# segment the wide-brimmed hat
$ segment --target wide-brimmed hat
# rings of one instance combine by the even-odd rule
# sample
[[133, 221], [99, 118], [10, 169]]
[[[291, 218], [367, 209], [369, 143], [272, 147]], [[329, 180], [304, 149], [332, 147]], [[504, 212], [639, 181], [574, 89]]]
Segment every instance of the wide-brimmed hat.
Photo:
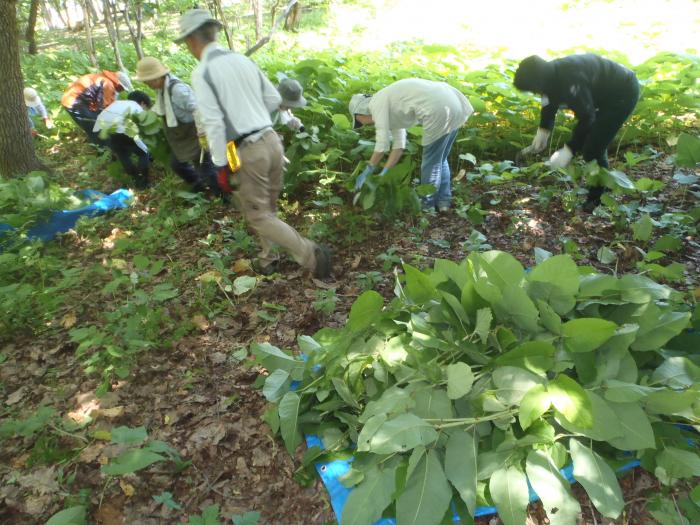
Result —
[[155, 57], [145, 57], [137, 63], [135, 79], [139, 81], [149, 81], [158, 79], [168, 74], [171, 71]]
[[277, 89], [282, 98], [281, 106], [292, 107], [304, 107], [307, 103], [306, 99], [303, 96], [303, 88], [299, 82], [293, 79], [285, 78], [280, 81]]
[[36, 105], [40, 102], [38, 92], [33, 88], [29, 87], [24, 89], [23, 94], [25, 105], [29, 107], [32, 107]]
[[353, 128], [358, 128], [363, 125], [356, 119], [356, 115], [371, 115], [371, 111], [369, 109], [369, 105], [372, 95], [370, 94], [356, 94], [352, 96], [349, 105], [349, 110], [353, 120]]
[[209, 11], [205, 9], [191, 9], [182, 15], [179, 20], [179, 27], [180, 31], [179, 36], [175, 39], [175, 43], [182, 43], [191, 33], [208, 23], [213, 23], [219, 27], [223, 27], [221, 23], [213, 17]]

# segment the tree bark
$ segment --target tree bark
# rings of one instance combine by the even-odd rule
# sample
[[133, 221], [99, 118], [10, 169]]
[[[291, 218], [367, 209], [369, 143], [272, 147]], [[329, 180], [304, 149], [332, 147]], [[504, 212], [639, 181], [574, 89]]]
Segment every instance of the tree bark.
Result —
[[245, 53], [246, 56], [250, 56], [270, 41], [282, 20], [285, 20], [294, 6], [298, 4], [298, 0], [289, 0], [289, 1], [285, 8], [273, 24], [268, 34], [257, 41], [253, 46], [249, 46]]
[[99, 67], [92, 36], [92, 21], [93, 17], [92, 13], [94, 10], [91, 0], [82, 0], [81, 6], [84, 12], [84, 21], [87, 51], [92, 65], [95, 69]]
[[28, 43], [28, 53], [35, 56], [37, 52], [36, 35], [36, 25], [39, 7], [39, 0], [31, 0], [30, 8], [25, 37]]
[[36, 169], [40, 169], [41, 165], [36, 156], [26, 108], [23, 99], [23, 81], [20, 64], [19, 47], [16, 19], [16, 0], [0, 0], [0, 34], [5, 35], [3, 43], [0, 47], [0, 124], [0, 174], [7, 177], [21, 175]]
[[124, 70], [124, 66], [119, 48], [119, 35], [117, 30], [115, 17], [113, 16], [112, 9], [109, 0], [103, 0], [105, 22], [110, 41], [114, 52], [117, 69]]
[[263, 4], [262, 0], [251, 0], [254, 14], [255, 18], [255, 36], [257, 42], [261, 39], [263, 31]]
[[229, 29], [226, 19], [221, 0], [214, 0], [212, 1], [216, 15], [219, 19], [222, 24], [229, 48], [229, 49], [233, 50], [234, 49], [232, 36]]
[[124, 7], [122, 13], [133, 44], [135, 48], [139, 60], [145, 56], [142, 46], [143, 31], [142, 27], [143, 13], [143, 5], [142, 0], [133, 0], [135, 1], [125, 0]]

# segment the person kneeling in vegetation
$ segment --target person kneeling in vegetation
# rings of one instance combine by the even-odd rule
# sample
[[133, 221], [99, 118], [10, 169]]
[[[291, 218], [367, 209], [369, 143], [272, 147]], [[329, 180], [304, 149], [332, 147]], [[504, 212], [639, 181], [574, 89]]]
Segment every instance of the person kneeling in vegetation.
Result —
[[208, 186], [218, 191], [214, 168], [208, 148], [204, 131], [199, 122], [194, 93], [191, 87], [174, 76], [167, 67], [154, 57], [146, 57], [138, 62], [135, 79], [143, 82], [156, 91], [156, 98], [153, 111], [162, 117], [164, 132], [171, 149], [171, 166], [174, 172], [184, 180], [192, 185], [194, 191], [204, 191]]
[[[100, 132], [101, 136], [107, 135], [106, 143], [117, 157], [126, 171], [134, 180], [137, 188], [146, 188], [149, 184], [149, 166], [151, 159], [147, 147], [140, 139], [131, 137], [126, 134], [126, 120], [129, 115], [137, 114], [151, 107], [152, 103], [150, 98], [146, 93], [139, 91], [133, 91], [128, 96], [128, 100], [118, 100], [112, 103], [99, 114], [93, 130], [96, 134]], [[136, 157], [136, 163], [134, 163], [133, 157]]]
[[406, 145], [406, 128], [421, 124], [423, 128], [423, 155], [421, 165], [421, 183], [434, 185], [436, 192], [423, 198], [423, 209], [449, 210], [452, 196], [450, 169], [447, 160], [459, 129], [473, 112], [473, 108], [465, 96], [455, 88], [446, 83], [414, 78], [397, 81], [372, 95], [354, 94], [349, 105], [355, 128], [365, 125], [374, 125], [376, 129], [375, 150], [366, 167], [356, 180], [356, 189], [360, 188], [368, 176], [374, 171], [393, 141], [393, 146], [380, 176], [398, 162]]
[[93, 130], [98, 114], [115, 100], [117, 92], [126, 91], [131, 91], [132, 87], [129, 76], [122, 72], [113, 72], [105, 70], [99, 73], [83, 75], [69, 86], [62, 97], [61, 103], [71, 117], [82, 130], [87, 134], [89, 142], [96, 145], [107, 145]]
[[35, 89], [29, 87], [24, 89], [23, 94], [31, 131], [33, 136], [37, 136], [35, 125], [33, 119], [34, 116], [40, 116], [44, 122], [47, 129], [51, 129], [54, 127], [51, 119], [38, 93]]
[[302, 121], [292, 113], [292, 108], [300, 108], [306, 106], [307, 102], [303, 95], [303, 89], [300, 83], [293, 79], [284, 77], [278, 85], [277, 89], [282, 99], [278, 111], [273, 115], [273, 123], [279, 122], [295, 132], [304, 132], [304, 127]]
[[[599, 166], [608, 168], [607, 148], [618, 131], [633, 111], [639, 98], [639, 84], [634, 72], [619, 64], [593, 54], [582, 54], [546, 61], [538, 56], [530, 56], [521, 62], [515, 74], [514, 85], [519, 90], [532, 92], [542, 96], [542, 106], [539, 128], [531, 145], [522, 150], [520, 154], [538, 153], [544, 150], [555, 121], [556, 113], [560, 107], [569, 107], [574, 113], [578, 122], [568, 143], [552, 155], [548, 163], [553, 169], [566, 167], [576, 153], [581, 152], [585, 161], [596, 160]], [[604, 188], [599, 186], [590, 187], [584, 209], [589, 212], [599, 205]]]
[[262, 273], [273, 271], [276, 258], [272, 252], [273, 245], [278, 245], [287, 250], [301, 266], [314, 272], [317, 277], [328, 277], [331, 271], [331, 258], [329, 250], [300, 235], [296, 230], [278, 218], [276, 205], [282, 185], [284, 151], [280, 138], [272, 128], [271, 112], [278, 109], [282, 100], [276, 89], [252, 60], [245, 56], [221, 48], [215, 41], [222, 24], [203, 8], [187, 11], [180, 19], [180, 34], [176, 42], [185, 42], [192, 55], [200, 61], [192, 76], [193, 85], [214, 164], [217, 168], [221, 187], [230, 191], [231, 171], [238, 186], [237, 192], [243, 216], [260, 238], [261, 250], [257, 264]]

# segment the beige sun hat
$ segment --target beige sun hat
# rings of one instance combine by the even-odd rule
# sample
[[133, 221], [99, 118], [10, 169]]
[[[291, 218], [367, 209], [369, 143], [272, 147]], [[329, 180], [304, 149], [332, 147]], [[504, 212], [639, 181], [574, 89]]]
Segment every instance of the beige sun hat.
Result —
[[24, 89], [23, 94], [25, 105], [29, 107], [32, 107], [38, 104], [40, 101], [38, 93], [34, 88], [29, 87]]
[[164, 76], [171, 71], [155, 57], [145, 57], [137, 63], [135, 79], [139, 81], [148, 81], [157, 79]]
[[180, 32], [178, 37], [173, 42], [180, 44], [192, 33], [207, 23], [213, 23], [222, 28], [222, 23], [215, 19], [207, 9], [191, 9], [182, 15], [179, 20], [179, 26]]

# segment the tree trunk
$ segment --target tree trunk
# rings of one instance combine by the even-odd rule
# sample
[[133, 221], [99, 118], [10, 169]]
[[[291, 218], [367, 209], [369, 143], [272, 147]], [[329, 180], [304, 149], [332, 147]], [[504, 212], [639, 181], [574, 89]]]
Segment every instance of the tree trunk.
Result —
[[258, 39], [256, 43], [252, 46], [248, 45], [248, 49], [244, 52], [246, 56], [250, 56], [270, 41], [282, 20], [286, 20], [292, 8], [298, 4], [298, 0], [289, 0], [288, 4], [272, 25], [268, 34]]
[[36, 35], [36, 25], [39, 7], [39, 0], [31, 0], [30, 8], [25, 37], [28, 43], [28, 53], [35, 56], [37, 52]]
[[139, 60], [145, 56], [142, 46], [143, 31], [142, 27], [143, 13], [143, 5], [142, 0], [135, 0], [132, 2], [128, 0], [124, 2], [124, 8], [122, 12], [128, 30]]
[[221, 0], [213, 0], [213, 4], [216, 15], [222, 24], [229, 48], [232, 50], [234, 49], [232, 36], [225, 17], [224, 11], [222, 5]]
[[119, 37], [115, 22], [115, 18], [113, 17], [112, 10], [109, 0], [103, 0], [105, 22], [110, 41], [114, 52], [117, 69], [124, 70], [124, 66], [119, 48]]
[[0, 124], [0, 174], [7, 177], [23, 174], [36, 169], [40, 169], [41, 165], [36, 156], [26, 108], [23, 99], [23, 80], [20, 67], [19, 46], [16, 22], [16, 4], [14, 0], [0, 0], [0, 34], [6, 35], [0, 48]]
[[92, 11], [94, 11], [91, 0], [82, 0], [81, 6], [84, 12], [84, 21], [87, 52], [91, 63], [94, 68], [98, 68], [99, 66], [94, 46], [92, 35]]
[[251, 0], [254, 14], [255, 18], [255, 36], [257, 42], [261, 39], [263, 31], [263, 4], [262, 0]]

